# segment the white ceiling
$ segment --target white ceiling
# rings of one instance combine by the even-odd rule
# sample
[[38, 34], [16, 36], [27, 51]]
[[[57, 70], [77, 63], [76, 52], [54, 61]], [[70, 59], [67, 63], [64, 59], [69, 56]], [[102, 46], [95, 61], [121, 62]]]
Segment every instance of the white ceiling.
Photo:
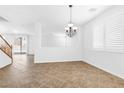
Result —
[[[58, 30], [63, 29], [64, 26], [68, 23], [69, 19], [69, 10], [68, 6], [64, 5], [15, 5], [0, 5], [0, 16], [5, 18], [6, 19], [11, 23], [22, 26], [26, 26], [37, 22], [41, 22], [41, 24], [45, 25], [46, 28], [52, 27], [50, 28], [55, 28], [59, 27]], [[72, 9], [72, 19], [73, 23], [74, 23], [78, 26], [80, 26], [91, 19], [96, 16], [102, 12], [109, 7], [107, 6], [91, 6], [77, 5], [79, 6], [74, 6]], [[49, 29], [44, 29], [47, 30]]]

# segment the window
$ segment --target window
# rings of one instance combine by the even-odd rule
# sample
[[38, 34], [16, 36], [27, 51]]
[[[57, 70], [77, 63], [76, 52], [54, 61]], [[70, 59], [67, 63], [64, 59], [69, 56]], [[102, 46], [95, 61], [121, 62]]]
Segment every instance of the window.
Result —
[[96, 26], [94, 26], [93, 31], [93, 47], [94, 49], [108, 51], [113, 52], [117, 52], [124, 53], [124, 14], [120, 14], [120, 15], [109, 18], [110, 19], [104, 22], [105, 23], [100, 23]]

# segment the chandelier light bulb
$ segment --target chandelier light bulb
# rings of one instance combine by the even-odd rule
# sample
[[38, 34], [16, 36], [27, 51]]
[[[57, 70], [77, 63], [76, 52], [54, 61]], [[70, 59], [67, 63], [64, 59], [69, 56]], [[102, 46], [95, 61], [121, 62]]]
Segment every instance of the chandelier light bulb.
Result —
[[69, 27], [65, 27], [65, 30], [69, 30]]
[[71, 23], [68, 24], [69, 27], [73, 27], [73, 24]]
[[79, 29], [77, 27], [73, 27], [74, 31], [75, 30]]

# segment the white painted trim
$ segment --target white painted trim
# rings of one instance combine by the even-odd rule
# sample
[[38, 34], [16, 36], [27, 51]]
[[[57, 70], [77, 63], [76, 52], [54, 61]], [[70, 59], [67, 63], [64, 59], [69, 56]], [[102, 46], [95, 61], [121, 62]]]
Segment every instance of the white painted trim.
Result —
[[96, 65], [91, 62], [90, 62], [84, 58], [82, 61], [86, 63], [90, 64], [106, 72], [114, 75], [122, 79], [124, 79], [124, 75], [121, 75], [113, 72], [104, 68], [99, 65]]
[[34, 63], [50, 63], [59, 62], [57, 63], [62, 62], [71, 62], [82, 61], [82, 59], [77, 59], [79, 60], [58, 60], [52, 61], [54, 60], [49, 61], [51, 60], [47, 61], [49, 60], [43, 61], [42, 62], [40, 61], [35, 60]]

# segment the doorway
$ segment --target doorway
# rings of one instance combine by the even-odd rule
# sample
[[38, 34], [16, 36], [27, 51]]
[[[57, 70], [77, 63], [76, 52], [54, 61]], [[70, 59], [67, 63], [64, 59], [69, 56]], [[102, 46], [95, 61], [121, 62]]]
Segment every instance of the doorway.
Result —
[[14, 44], [13, 49], [14, 54], [27, 54], [27, 37], [25, 36], [18, 36], [20, 37], [16, 37], [14, 40]]

